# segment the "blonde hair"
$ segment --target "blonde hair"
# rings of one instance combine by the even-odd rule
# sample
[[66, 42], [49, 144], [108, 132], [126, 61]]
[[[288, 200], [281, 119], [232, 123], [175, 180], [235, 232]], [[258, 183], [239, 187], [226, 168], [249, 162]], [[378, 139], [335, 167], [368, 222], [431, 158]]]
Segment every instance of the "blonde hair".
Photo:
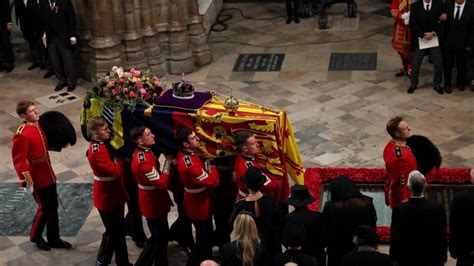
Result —
[[255, 255], [255, 245], [260, 243], [260, 239], [259, 237], [257, 228], [254, 219], [250, 215], [246, 214], [239, 214], [236, 218], [233, 225], [233, 230], [231, 234], [231, 241], [237, 241], [237, 245], [242, 247], [242, 266], [251, 266]]
[[92, 136], [94, 132], [98, 130], [105, 125], [107, 125], [106, 121], [101, 117], [94, 117], [90, 119], [87, 124], [88, 133]]

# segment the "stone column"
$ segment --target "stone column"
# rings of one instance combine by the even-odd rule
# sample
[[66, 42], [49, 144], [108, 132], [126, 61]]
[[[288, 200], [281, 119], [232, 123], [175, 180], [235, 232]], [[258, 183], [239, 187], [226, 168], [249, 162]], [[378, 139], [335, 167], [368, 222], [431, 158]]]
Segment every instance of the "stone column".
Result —
[[142, 37], [141, 28], [140, 30], [141, 22], [141, 14], [140, 10], [141, 6], [141, 0], [123, 0], [125, 23], [124, 32], [122, 38], [123, 43], [125, 48], [125, 68], [129, 68], [133, 67], [139, 69], [143, 71], [148, 69], [148, 65], [145, 54], [143, 48]]
[[152, 72], [157, 75], [162, 76], [167, 73], [166, 64], [160, 45], [160, 41], [157, 28], [155, 26], [155, 20], [152, 18], [159, 14], [152, 12], [159, 10], [158, 3], [153, 0], [143, 0], [142, 10], [143, 40], [145, 53], [148, 59], [148, 64]]
[[75, 60], [76, 64], [76, 73], [77, 77], [81, 77], [86, 79], [90, 79], [90, 73], [88, 72], [90, 53], [90, 48], [88, 44], [90, 39], [90, 21], [86, 18], [88, 18], [88, 4], [89, 4], [87, 0], [74, 0], [72, 1], [76, 16], [77, 35], [76, 37], [78, 41], [77, 43]]
[[114, 23], [114, 14], [111, 10], [113, 6], [113, 0], [89, 0], [89, 15], [91, 23], [91, 36], [89, 44], [91, 51], [90, 55], [91, 55], [89, 70], [92, 79], [97, 76], [101, 76], [110, 71], [113, 66], [121, 66], [123, 63], [122, 57], [121, 40], [115, 30]]
[[167, 60], [168, 64], [168, 72], [172, 74], [190, 73], [194, 71], [194, 64], [192, 54], [189, 43], [189, 40], [187, 32], [187, 28], [183, 20], [183, 14], [179, 12], [181, 7], [177, 4], [181, 3], [175, 0], [170, 2], [168, 15], [168, 42], [166, 43], [168, 54]]
[[195, 65], [199, 67], [204, 66], [212, 62], [212, 55], [207, 40], [207, 36], [205, 32], [202, 15], [199, 14], [199, 9], [197, 0], [195, 1], [184, 1], [185, 4], [187, 4], [187, 24], [189, 33], [188, 33], [190, 40]]

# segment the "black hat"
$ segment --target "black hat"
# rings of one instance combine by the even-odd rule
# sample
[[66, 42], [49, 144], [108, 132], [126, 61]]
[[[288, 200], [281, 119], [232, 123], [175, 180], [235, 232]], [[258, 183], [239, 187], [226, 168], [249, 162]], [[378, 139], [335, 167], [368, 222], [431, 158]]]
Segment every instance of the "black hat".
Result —
[[40, 116], [39, 123], [46, 137], [48, 144], [48, 149], [54, 151], [61, 151], [61, 149], [66, 147], [69, 145], [73, 146], [77, 142], [76, 133], [75, 129], [69, 119], [63, 114], [59, 112], [55, 111], [49, 111], [44, 113]]
[[294, 247], [301, 246], [306, 239], [306, 231], [304, 225], [300, 223], [296, 222], [290, 222], [285, 226], [283, 236], [283, 244], [287, 247]]
[[354, 230], [354, 235], [356, 235], [360, 242], [367, 244], [371, 244], [374, 245], [378, 243], [379, 242], [379, 238], [376, 232], [372, 227], [365, 225], [360, 225]]
[[307, 187], [303, 185], [295, 185], [291, 187], [291, 196], [288, 200], [288, 204], [290, 205], [297, 206], [305, 206], [313, 202], [314, 202], [314, 198], [310, 195]]
[[252, 166], [250, 166], [244, 175], [240, 177], [243, 182], [245, 183], [246, 187], [252, 190], [259, 190], [263, 185], [266, 181], [267, 177], [264, 175], [260, 169]]

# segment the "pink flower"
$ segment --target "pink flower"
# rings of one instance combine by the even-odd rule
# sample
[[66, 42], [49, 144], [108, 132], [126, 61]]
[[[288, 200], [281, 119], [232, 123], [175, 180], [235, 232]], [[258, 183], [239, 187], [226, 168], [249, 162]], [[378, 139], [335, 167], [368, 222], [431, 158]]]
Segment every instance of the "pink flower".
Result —
[[105, 94], [108, 90], [108, 88], [106, 87], [105, 88], [104, 86], [103, 91]]
[[125, 78], [128, 78], [132, 76], [132, 73], [128, 72], [125, 72], [124, 75]]
[[140, 76], [141, 72], [138, 70], [134, 68], [131, 68], [130, 71], [132, 75], [136, 76]]
[[126, 93], [127, 93], [129, 89], [126, 87], [122, 90]]
[[155, 93], [154, 92], [153, 97], [157, 97], [157, 93]]
[[115, 81], [110, 81], [108, 85], [110, 87], [114, 87], [115, 85]]
[[142, 95], [144, 95], [147, 91], [146, 90], [142, 88], [142, 89], [139, 90]]
[[129, 94], [129, 96], [133, 98], [134, 96], [135, 98], [135, 94], [132, 90]]
[[112, 91], [112, 95], [116, 95], [118, 91], [116, 90], [118, 89], [113, 89]]
[[123, 84], [124, 82], [125, 84], [126, 79], [125, 81], [125, 77], [124, 79], [123, 77], [119, 79], [119, 82]]
[[161, 85], [161, 83], [157, 78], [154, 82], [154, 86], [156, 87], [160, 87]]
[[138, 89], [142, 89], [143, 87], [143, 83], [139, 81], [138, 80], [135, 84], [135, 85]]

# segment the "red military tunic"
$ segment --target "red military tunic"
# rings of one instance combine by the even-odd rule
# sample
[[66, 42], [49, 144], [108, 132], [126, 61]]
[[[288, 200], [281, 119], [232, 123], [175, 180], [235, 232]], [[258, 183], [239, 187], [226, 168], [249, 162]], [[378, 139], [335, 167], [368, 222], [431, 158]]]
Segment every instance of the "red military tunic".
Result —
[[131, 165], [131, 169], [139, 188], [139, 196], [138, 200], [140, 209], [144, 217], [151, 219], [160, 219], [170, 211], [170, 206], [172, 206], [172, 202], [169, 196], [167, 189], [169, 178], [169, 173], [161, 173], [159, 164], [151, 149], [139, 146], [134, 152]]
[[[235, 179], [237, 183], [238, 188], [237, 201], [248, 196], [248, 190], [245, 185], [241, 178], [247, 171], [247, 169], [251, 166], [261, 169], [260, 164], [257, 162], [255, 157], [248, 156], [243, 154], [239, 154], [236, 158], [234, 167]], [[261, 190], [262, 192], [267, 193], [271, 195], [276, 199], [278, 199], [279, 193], [279, 188], [277, 183], [269, 175], [265, 174], [267, 179], [263, 186]]]
[[386, 167], [386, 173], [387, 183], [385, 192], [390, 204], [391, 208], [393, 208], [397, 205], [409, 199], [410, 193], [407, 185], [408, 176], [410, 172], [417, 169], [416, 160], [409, 146], [406, 145], [395, 140], [390, 140], [387, 144], [384, 150], [383, 155]]
[[411, 48], [410, 46], [411, 42], [411, 34], [409, 26], [405, 24], [403, 18], [400, 18], [402, 14], [410, 11], [410, 0], [392, 0], [390, 8], [391, 13], [394, 20], [394, 25], [392, 37], [392, 47], [398, 52], [406, 57], [410, 54]]
[[129, 199], [126, 189], [123, 182], [122, 168], [111, 160], [109, 152], [104, 142], [100, 141], [92, 140], [89, 147], [88, 156], [89, 163], [93, 171], [94, 178], [93, 189], [93, 197], [94, 205], [98, 210], [107, 211], [112, 211], [124, 205]]
[[56, 182], [57, 178], [53, 170], [47, 149], [48, 145], [46, 137], [38, 123], [23, 122], [18, 128], [16, 133], [12, 139], [13, 143], [12, 150], [12, 158], [14, 166], [20, 181], [28, 180], [28, 182], [33, 182], [34, 189], [46, 187]]
[[212, 214], [212, 201], [210, 188], [217, 187], [219, 184], [219, 175], [217, 169], [212, 166], [206, 169], [204, 164], [196, 154], [186, 151], [180, 151], [177, 155], [177, 161], [178, 171], [180, 178], [185, 190], [184, 195], [184, 210], [186, 215], [192, 220], [204, 221], [209, 219]]

